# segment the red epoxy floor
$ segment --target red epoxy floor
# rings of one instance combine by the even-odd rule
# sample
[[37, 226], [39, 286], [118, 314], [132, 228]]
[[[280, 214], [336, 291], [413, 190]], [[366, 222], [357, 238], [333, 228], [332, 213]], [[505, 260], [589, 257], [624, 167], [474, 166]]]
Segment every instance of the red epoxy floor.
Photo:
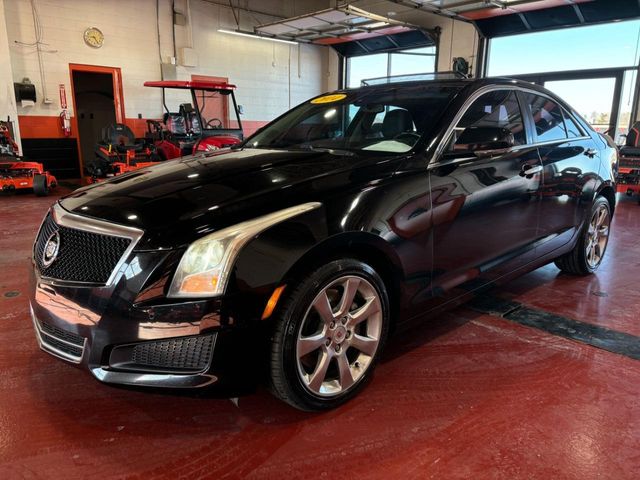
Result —
[[501, 289], [501, 296], [512, 298], [527, 305], [585, 322], [595, 324], [634, 335], [640, 337], [640, 206], [628, 197], [619, 197], [618, 209], [615, 213], [612, 226], [612, 238], [602, 264], [595, 275], [578, 278], [561, 274], [555, 266], [549, 265], [516, 280]]
[[[239, 399], [239, 408], [227, 400], [135, 391], [101, 385], [88, 374], [37, 350], [24, 296], [32, 237], [51, 199], [20, 195], [0, 200], [0, 478], [275, 478], [479, 478], [512, 479], [519, 478], [640, 479], [640, 362], [463, 308], [455, 310], [428, 325], [394, 337], [372, 383], [358, 398], [336, 411], [318, 415], [299, 413], [262, 392]], [[598, 276], [580, 280], [557, 275], [555, 267], [545, 267], [494, 293], [578, 319], [637, 334], [640, 297], [636, 287], [640, 206], [623, 200], [617, 216], [608, 259]]]

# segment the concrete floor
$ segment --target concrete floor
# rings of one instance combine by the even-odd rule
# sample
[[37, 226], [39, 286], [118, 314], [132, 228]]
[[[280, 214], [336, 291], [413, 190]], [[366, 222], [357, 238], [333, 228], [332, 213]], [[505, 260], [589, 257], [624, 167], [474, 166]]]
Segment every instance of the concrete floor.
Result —
[[[488, 478], [503, 479], [526, 478], [625, 479], [640, 478], [640, 361], [462, 307], [425, 326], [394, 337], [372, 383], [358, 398], [336, 411], [314, 415], [297, 412], [262, 391], [239, 399], [239, 407], [225, 399], [134, 391], [102, 385], [84, 371], [71, 367], [37, 349], [25, 299], [26, 279], [33, 236], [46, 209], [54, 199], [22, 195], [0, 198], [0, 478], [254, 478]], [[638, 274], [640, 263], [640, 205], [623, 198], [615, 218], [609, 254], [595, 277], [573, 278], [562, 275], [551, 265], [523, 277], [492, 294], [554, 313], [640, 336]]]

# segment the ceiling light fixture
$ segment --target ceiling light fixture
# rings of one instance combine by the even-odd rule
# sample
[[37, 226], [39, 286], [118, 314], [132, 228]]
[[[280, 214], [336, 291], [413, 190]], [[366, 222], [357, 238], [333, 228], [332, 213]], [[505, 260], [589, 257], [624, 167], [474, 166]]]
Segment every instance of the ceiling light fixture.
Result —
[[387, 22], [379, 21], [380, 22], [375, 22], [370, 24], [366, 24], [362, 25], [362, 28], [369, 29], [375, 29], [377, 28], [390, 26], [391, 25]]
[[256, 39], [269, 41], [283, 43], [297, 46], [298, 42], [269, 37], [254, 34], [254, 33], [240, 31], [238, 30], [234, 30], [218, 29], [217, 32], [228, 34], [241, 36], [248, 37]]

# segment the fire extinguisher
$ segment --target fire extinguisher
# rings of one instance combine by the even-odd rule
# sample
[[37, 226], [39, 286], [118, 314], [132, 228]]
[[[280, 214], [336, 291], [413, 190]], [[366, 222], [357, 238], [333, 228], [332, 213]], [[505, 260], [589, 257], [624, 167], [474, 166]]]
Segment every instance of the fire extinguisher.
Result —
[[70, 115], [67, 109], [63, 109], [59, 116], [60, 118], [60, 122], [62, 130], [63, 133], [65, 137], [69, 137], [71, 134], [71, 128]]
[[65, 137], [69, 137], [71, 134], [71, 128], [70, 115], [67, 109], [67, 104], [65, 86], [64, 84], [59, 84], [60, 103], [62, 110], [59, 116], [60, 118], [60, 125], [63, 133]]

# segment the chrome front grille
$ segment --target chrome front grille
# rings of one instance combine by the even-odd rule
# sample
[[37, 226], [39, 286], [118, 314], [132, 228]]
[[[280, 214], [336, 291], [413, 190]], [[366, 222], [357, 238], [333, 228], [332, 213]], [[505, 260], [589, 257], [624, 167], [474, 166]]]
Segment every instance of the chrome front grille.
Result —
[[[66, 211], [57, 203], [46, 216], [38, 233], [34, 247], [34, 261], [41, 276], [45, 279], [73, 284], [108, 285], [114, 281], [121, 265], [125, 262], [143, 233], [141, 230], [74, 214]], [[53, 256], [47, 249], [53, 243], [56, 248]]]
[[86, 339], [81, 336], [41, 321], [36, 316], [31, 307], [31, 315], [39, 344], [42, 349], [62, 359], [75, 363], [80, 363], [83, 355], [86, 343]]
[[[35, 252], [35, 260], [41, 274], [45, 277], [67, 281], [105, 284], [132, 240], [120, 237], [102, 235], [61, 226], [55, 223], [50, 213], [45, 220], [36, 243]], [[58, 232], [60, 244], [56, 260], [47, 267], [44, 262], [44, 255], [46, 246], [49, 239], [54, 232]]]

